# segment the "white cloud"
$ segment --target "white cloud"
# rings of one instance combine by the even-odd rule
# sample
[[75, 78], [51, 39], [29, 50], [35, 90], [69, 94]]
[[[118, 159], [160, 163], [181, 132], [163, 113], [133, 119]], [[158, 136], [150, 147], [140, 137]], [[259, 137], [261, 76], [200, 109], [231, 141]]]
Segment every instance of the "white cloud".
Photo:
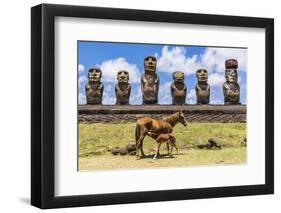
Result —
[[135, 105], [143, 104], [142, 103], [142, 94], [140, 85], [135, 85], [137, 86], [132, 86], [132, 88], [130, 98], [130, 104]]
[[78, 101], [80, 105], [85, 104], [86, 104], [86, 98], [85, 94], [81, 93], [79, 93]]
[[232, 58], [237, 59], [238, 61], [238, 70], [245, 71], [247, 71], [247, 50], [245, 49], [231, 48], [207, 48], [201, 56], [201, 61], [202, 67], [206, 68], [209, 72], [210, 73], [215, 72], [219, 72], [223, 73], [225, 69], [225, 60]]
[[225, 79], [224, 74], [220, 73], [211, 73], [210, 75], [209, 73], [208, 79], [208, 83], [211, 84], [209, 85], [214, 87], [217, 86], [221, 87], [222, 85], [225, 81]]
[[191, 56], [193, 57], [186, 57], [187, 49], [183, 47], [178, 47], [178, 46], [170, 48], [168, 46], [164, 46], [161, 51], [161, 55], [155, 54], [155, 57], [157, 57], [157, 67], [160, 72], [164, 72], [171, 73], [175, 71], [181, 71], [188, 75], [195, 73], [195, 72], [199, 67], [200, 69], [200, 64], [198, 62], [198, 56], [196, 55]]
[[224, 98], [223, 94], [222, 85], [219, 86], [221, 87], [211, 87], [210, 90], [210, 104], [223, 104], [224, 102]]
[[87, 77], [85, 75], [81, 75], [81, 77], [80, 75], [78, 81], [79, 85], [80, 86], [78, 87], [83, 89], [84, 88], [87, 81]]
[[188, 92], [187, 97], [187, 103], [190, 104], [195, 104], [197, 99], [196, 98], [196, 94], [195, 89], [192, 89]]
[[78, 64], [78, 70], [79, 74], [82, 74], [85, 70], [85, 69], [84, 65], [80, 64]]
[[117, 72], [120, 70], [126, 70], [129, 72], [129, 76], [130, 78], [129, 82], [132, 83], [140, 82], [140, 72], [138, 68], [135, 64], [132, 64], [128, 63], [126, 59], [121, 57], [120, 58], [107, 60], [103, 62], [99, 65], [100, 64], [96, 65], [102, 70], [103, 75], [102, 80], [105, 82], [116, 82], [117, 76]]
[[221, 99], [210, 98], [210, 104], [222, 104], [225, 102], [223, 101], [225, 100]]
[[105, 83], [104, 86], [104, 90], [103, 94], [102, 103], [106, 105], [114, 105], [116, 103], [115, 92], [114, 87], [114, 83]]
[[116, 99], [114, 94], [104, 91], [102, 101], [103, 104], [108, 105], [114, 105], [116, 103]]
[[200, 68], [204, 68], [208, 70], [209, 73], [223, 73], [225, 69], [225, 60], [233, 58], [238, 60], [238, 70], [247, 71], [247, 49], [223, 48], [206, 48], [204, 52], [200, 55], [193, 55], [190, 57], [186, 56], [188, 52], [188, 48], [182, 47], [178, 47], [178, 46], [170, 48], [168, 46], [164, 46], [161, 52], [161, 56], [157, 53], [154, 54], [157, 59], [157, 67], [160, 72], [172, 73], [175, 71], [183, 71], [186, 75], [195, 74], [196, 70]]
[[114, 85], [109, 83], [107, 83], [104, 88], [104, 91], [109, 93], [114, 91]]
[[238, 76], [238, 83], [240, 84], [242, 81], [241, 76]]
[[171, 82], [167, 82], [165, 83], [161, 85], [160, 85], [159, 89], [158, 100], [159, 104], [170, 104], [172, 103], [171, 90]]

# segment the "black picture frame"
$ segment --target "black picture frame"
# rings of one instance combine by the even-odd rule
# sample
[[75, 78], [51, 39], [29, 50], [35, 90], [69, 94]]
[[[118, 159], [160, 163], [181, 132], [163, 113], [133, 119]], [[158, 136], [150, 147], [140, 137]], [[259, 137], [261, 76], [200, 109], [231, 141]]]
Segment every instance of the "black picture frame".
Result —
[[[52, 208], [114, 204], [148, 202], [176, 200], [206, 198], [268, 194], [274, 193], [274, 20], [269, 18], [262, 18], [200, 14], [157, 11], [122, 9], [95, 7], [42, 4], [31, 8], [31, 124], [31, 204], [43, 209]], [[55, 197], [54, 192], [55, 187], [54, 152], [55, 148], [54, 144], [55, 138], [55, 113], [54, 56], [54, 19], [59, 16], [70, 17], [92, 18], [156, 22], [226, 26], [261, 28], [265, 29], [266, 38], [265, 61], [266, 78], [265, 79], [266, 91], [265, 122], [266, 120], [265, 149], [265, 184], [260, 185], [232, 186], [209, 188], [187, 189], [122, 193], [65, 196]]]

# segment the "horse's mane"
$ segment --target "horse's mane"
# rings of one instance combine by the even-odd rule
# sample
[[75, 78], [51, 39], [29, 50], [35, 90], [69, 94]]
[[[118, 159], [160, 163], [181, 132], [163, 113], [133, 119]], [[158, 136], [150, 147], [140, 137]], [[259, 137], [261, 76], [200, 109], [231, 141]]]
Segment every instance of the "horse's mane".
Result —
[[169, 123], [173, 126], [175, 126], [179, 119], [179, 117], [178, 113], [179, 112], [175, 113], [169, 116], [163, 118], [163, 120]]

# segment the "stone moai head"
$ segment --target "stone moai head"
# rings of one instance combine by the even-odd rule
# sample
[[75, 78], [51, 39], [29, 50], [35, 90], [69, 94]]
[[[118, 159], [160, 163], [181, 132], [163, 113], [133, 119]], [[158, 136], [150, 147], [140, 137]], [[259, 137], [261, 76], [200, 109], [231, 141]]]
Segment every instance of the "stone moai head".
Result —
[[238, 65], [238, 61], [235, 59], [229, 59], [225, 61], [225, 76], [226, 82], [231, 83], [237, 83], [238, 77], [237, 71]]
[[141, 88], [143, 95], [143, 104], [157, 104], [158, 102], [158, 93], [160, 80], [158, 74], [157, 76], [156, 69], [157, 61], [155, 57], [153, 56], [146, 56], [144, 60], [144, 66], [145, 72], [141, 77]]
[[181, 105], [185, 104], [186, 95], [187, 89], [184, 82], [184, 73], [180, 71], [176, 71], [174, 72], [173, 73], [173, 78], [174, 82], [171, 85], [172, 105]]
[[144, 65], [145, 73], [148, 74], [154, 74], [156, 71], [157, 60], [156, 59], [154, 56], [148, 56], [146, 57], [145, 57], [144, 61]]
[[229, 59], [225, 61], [225, 77], [226, 81], [223, 85], [224, 101], [226, 105], [233, 104], [240, 104], [240, 87], [238, 83], [237, 84], [238, 78], [237, 70], [238, 66], [238, 63], [236, 59]]
[[89, 83], [96, 83], [101, 81], [102, 73], [103, 72], [99, 69], [97, 68], [90, 68], [88, 72], [88, 79]]
[[129, 83], [129, 72], [125, 70], [120, 70], [119, 72], [118, 70], [117, 77], [118, 82], [115, 86], [116, 102], [117, 105], [129, 104], [130, 93], [131, 91], [131, 87]]
[[117, 77], [118, 83], [128, 83], [129, 81], [129, 72], [125, 70], [120, 70], [119, 72], [118, 70]]
[[207, 83], [208, 79], [208, 73], [206, 69], [199, 69], [196, 71], [196, 75], [198, 82], [199, 83]]
[[195, 88], [197, 100], [197, 104], [209, 104], [210, 92], [210, 87], [208, 83], [207, 84], [208, 78], [208, 71], [205, 69], [198, 69], [196, 72], [197, 81], [198, 81]]
[[184, 73], [180, 71], [176, 71], [174, 72], [173, 73], [173, 80], [177, 83], [184, 83]]
[[100, 69], [96, 68], [90, 68], [88, 72], [88, 82], [86, 86], [86, 90], [87, 104], [102, 104], [103, 89], [103, 85], [101, 81], [102, 73], [102, 72]]

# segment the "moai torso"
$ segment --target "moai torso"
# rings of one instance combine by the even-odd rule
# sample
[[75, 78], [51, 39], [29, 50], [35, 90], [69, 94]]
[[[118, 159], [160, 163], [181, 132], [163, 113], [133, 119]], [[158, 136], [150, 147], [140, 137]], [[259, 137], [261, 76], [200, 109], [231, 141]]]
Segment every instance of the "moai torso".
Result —
[[173, 74], [173, 78], [174, 82], [171, 85], [172, 105], [181, 105], [185, 104], [187, 90], [186, 86], [184, 82], [184, 73], [179, 71], [175, 71]]
[[197, 83], [195, 88], [197, 100], [197, 104], [209, 104], [210, 91], [210, 87], [208, 83], [207, 84], [208, 78], [208, 73], [206, 69], [200, 69], [196, 71]]
[[115, 85], [116, 103], [118, 105], [129, 104], [129, 100], [131, 91], [131, 87], [129, 83], [129, 72], [124, 70], [122, 70], [117, 73], [117, 79], [118, 81], [116, 85]]
[[153, 56], [149, 56], [144, 59], [144, 64], [145, 72], [141, 77], [141, 88], [143, 96], [143, 104], [156, 104], [158, 103], [158, 99], [159, 83], [160, 82], [159, 77], [156, 72], [156, 58]]
[[223, 85], [224, 100], [225, 104], [229, 105], [232, 104], [240, 104], [240, 87], [237, 81], [238, 81], [238, 77], [237, 72], [238, 64], [237, 60], [233, 59], [229, 59], [225, 61], [225, 77], [226, 81]]
[[103, 85], [101, 81], [102, 73], [100, 69], [95, 68], [91, 68], [88, 72], [88, 82], [86, 86], [86, 90], [87, 104], [102, 104], [103, 89]]

